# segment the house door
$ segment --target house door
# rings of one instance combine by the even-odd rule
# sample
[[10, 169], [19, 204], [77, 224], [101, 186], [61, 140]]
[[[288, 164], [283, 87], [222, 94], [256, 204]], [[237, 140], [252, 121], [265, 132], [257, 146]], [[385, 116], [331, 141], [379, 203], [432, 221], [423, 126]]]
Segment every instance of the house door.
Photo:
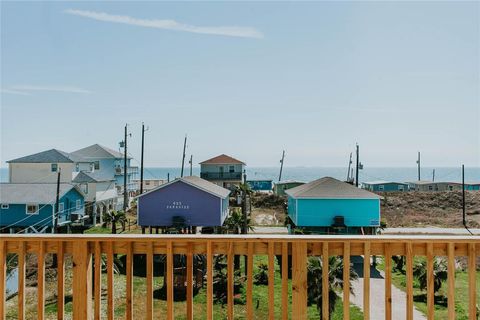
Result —
[[224, 168], [222, 165], [220, 168], [219, 166], [220, 176], [221, 177], [223, 177], [224, 173]]

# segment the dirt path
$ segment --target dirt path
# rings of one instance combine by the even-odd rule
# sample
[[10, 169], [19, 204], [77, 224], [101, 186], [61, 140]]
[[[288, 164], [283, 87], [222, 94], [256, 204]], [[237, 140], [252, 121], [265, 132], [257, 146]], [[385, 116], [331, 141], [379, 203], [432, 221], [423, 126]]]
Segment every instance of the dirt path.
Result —
[[[370, 320], [385, 320], [385, 288], [384, 273], [372, 267], [371, 270], [370, 293]], [[355, 257], [351, 259], [354, 264], [354, 268], [359, 275], [359, 279], [352, 282], [354, 294], [351, 298], [351, 302], [363, 310], [363, 257]], [[401, 320], [406, 319], [406, 294], [401, 290], [392, 285], [392, 320]], [[426, 318], [421, 312], [414, 308], [413, 315], [413, 319], [418, 320], [424, 320]]]

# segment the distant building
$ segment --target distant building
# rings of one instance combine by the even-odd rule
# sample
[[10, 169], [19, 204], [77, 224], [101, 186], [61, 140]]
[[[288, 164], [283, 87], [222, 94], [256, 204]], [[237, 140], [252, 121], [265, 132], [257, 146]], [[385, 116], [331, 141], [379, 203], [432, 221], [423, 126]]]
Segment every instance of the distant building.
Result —
[[241, 161], [223, 154], [216, 157], [207, 160], [200, 163], [200, 176], [201, 178], [212, 182], [216, 184], [225, 188], [231, 189], [235, 186], [237, 186], [243, 182], [243, 172], [245, 167], [245, 163]]
[[275, 182], [273, 187], [274, 193], [275, 194], [279, 196], [284, 196], [286, 195], [285, 191], [292, 188], [305, 184], [305, 182], [298, 181], [292, 180], [285, 180], [287, 181], [283, 181]]
[[82, 172], [77, 173], [72, 182], [79, 187], [85, 196], [85, 202], [87, 203], [86, 214], [91, 217], [92, 221], [91, 222], [95, 224], [99, 223], [103, 223], [103, 214], [115, 210], [121, 210], [122, 208], [118, 206], [118, 196], [114, 178], [108, 175], [104, 175], [98, 172]]
[[462, 185], [461, 183], [451, 182], [443, 182], [421, 181], [416, 181], [414, 182], [408, 182], [409, 190], [412, 191], [449, 191], [462, 190]]
[[86, 160], [82, 158], [60, 150], [54, 149], [44, 151], [8, 161], [7, 162], [9, 166], [9, 183], [56, 183], [58, 170], [61, 170], [61, 183], [68, 183], [72, 182], [72, 173], [81, 169], [90, 169], [90, 163]]
[[370, 182], [363, 182], [362, 184], [362, 188], [373, 192], [401, 192], [408, 191], [409, 189], [408, 184], [406, 183], [387, 181], [372, 181]]
[[324, 228], [320, 230], [326, 232], [335, 228], [339, 228], [348, 233], [358, 233], [360, 228], [365, 227], [376, 227], [380, 226], [380, 201], [381, 197], [376, 194], [356, 187], [352, 185], [335, 179], [330, 177], [325, 177], [288, 190], [286, 192], [288, 196], [288, 215], [296, 227], [303, 227]]
[[177, 225], [183, 227], [213, 227], [222, 225], [228, 215], [229, 205], [229, 197], [230, 191], [213, 183], [195, 176], [190, 176], [176, 179], [138, 196], [137, 212], [138, 218], [138, 225], [145, 227], [165, 227]]
[[[157, 187], [166, 183], [167, 181], [168, 180], [160, 179], [144, 179], [143, 182], [143, 192], [147, 192]], [[140, 190], [140, 181], [141, 180], [137, 179], [132, 180], [137, 184], [137, 189]]]
[[479, 191], [480, 189], [480, 183], [468, 183], [467, 185], [466, 183], [465, 189], [469, 191]]
[[272, 191], [273, 184], [272, 180], [247, 180], [247, 183], [252, 190], [255, 191]]
[[[35, 233], [50, 232], [54, 226], [55, 222], [55, 210], [57, 185], [53, 183], [2, 183], [0, 186], [0, 227], [5, 228], [3, 232], [17, 232], [19, 229], [26, 233]], [[81, 222], [84, 217], [85, 208], [84, 195], [78, 188], [70, 184], [61, 183], [60, 188], [58, 223], [59, 227], [65, 226], [76, 221]]]
[[[93, 171], [98, 172], [105, 176], [110, 176], [114, 178], [118, 194], [122, 196], [124, 185], [124, 154], [98, 144], [96, 144], [77, 150], [71, 153], [73, 155], [89, 161], [93, 166]], [[137, 185], [134, 181], [137, 177], [139, 171], [137, 166], [131, 166], [131, 157], [127, 157], [127, 190], [130, 196], [135, 196], [137, 189]]]

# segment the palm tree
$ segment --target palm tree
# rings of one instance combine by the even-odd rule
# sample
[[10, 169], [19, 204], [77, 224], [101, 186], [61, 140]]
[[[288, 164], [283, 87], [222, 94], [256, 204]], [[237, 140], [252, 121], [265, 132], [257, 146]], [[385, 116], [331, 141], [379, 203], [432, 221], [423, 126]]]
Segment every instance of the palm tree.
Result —
[[[315, 304], [321, 318], [322, 312], [322, 301], [323, 297], [322, 292], [322, 275], [323, 263], [321, 257], [309, 257], [307, 279], [308, 285], [308, 304]], [[330, 317], [332, 314], [336, 303], [339, 298], [338, 293], [344, 289], [343, 276], [343, 258], [333, 256], [329, 258], [329, 290], [328, 288], [329, 311]], [[348, 289], [353, 295], [353, 289], [351, 285], [351, 281], [358, 279], [358, 275], [353, 268], [349, 266], [350, 270], [350, 286]]]
[[119, 222], [122, 224], [122, 231], [125, 231], [125, 227], [126, 217], [125, 213], [122, 211], [112, 211], [104, 214], [104, 221], [107, 226], [110, 222], [111, 224], [112, 232], [110, 233], [115, 234], [116, 234], [116, 223]]
[[[437, 293], [440, 289], [443, 282], [447, 280], [448, 275], [448, 271], [446, 263], [444, 259], [436, 258], [433, 262], [433, 269], [434, 293]], [[424, 258], [416, 263], [413, 269], [413, 276], [418, 280], [419, 284], [421, 290], [427, 290], [427, 262]]]

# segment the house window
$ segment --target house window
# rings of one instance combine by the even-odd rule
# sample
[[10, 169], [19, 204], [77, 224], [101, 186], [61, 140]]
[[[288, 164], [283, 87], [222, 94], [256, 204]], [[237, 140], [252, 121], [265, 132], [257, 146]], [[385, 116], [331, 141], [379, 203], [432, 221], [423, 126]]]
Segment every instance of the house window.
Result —
[[80, 210], [81, 206], [81, 200], [79, 199], [77, 200], [76, 201], [76, 210]]
[[384, 191], [384, 185], [379, 185], [378, 187], [379, 191]]
[[80, 170], [80, 166], [77, 162], [76, 167], [76, 172], [79, 172]]
[[229, 166], [229, 171], [230, 173], [234, 173], [235, 172], [234, 167], [235, 166]]
[[433, 190], [433, 186], [429, 185], [431, 186], [428, 186], [429, 191], [432, 191]]
[[1, 204], [1, 209], [9, 209], [9, 204]]
[[100, 162], [99, 161], [95, 161], [94, 164], [94, 169], [96, 170], [100, 170]]
[[83, 193], [88, 194], [88, 184], [83, 184], [81, 185], [82, 191]]
[[51, 164], [51, 172], [57, 172], [58, 168], [58, 164]]
[[449, 191], [453, 191], [453, 186], [451, 185], [448, 186], [449, 190]]
[[399, 191], [404, 191], [404, 186], [403, 185], [399, 185], [398, 188]]
[[150, 181], [145, 181], [145, 185], [149, 186], [150, 185]]
[[38, 209], [39, 209], [38, 205], [32, 204], [27, 204], [26, 209], [26, 214], [30, 214], [34, 215], [35, 214], [39, 214]]
[[62, 202], [63, 203], [59, 203], [59, 208], [58, 209], [59, 213], [63, 213], [64, 211], [64, 203]]

